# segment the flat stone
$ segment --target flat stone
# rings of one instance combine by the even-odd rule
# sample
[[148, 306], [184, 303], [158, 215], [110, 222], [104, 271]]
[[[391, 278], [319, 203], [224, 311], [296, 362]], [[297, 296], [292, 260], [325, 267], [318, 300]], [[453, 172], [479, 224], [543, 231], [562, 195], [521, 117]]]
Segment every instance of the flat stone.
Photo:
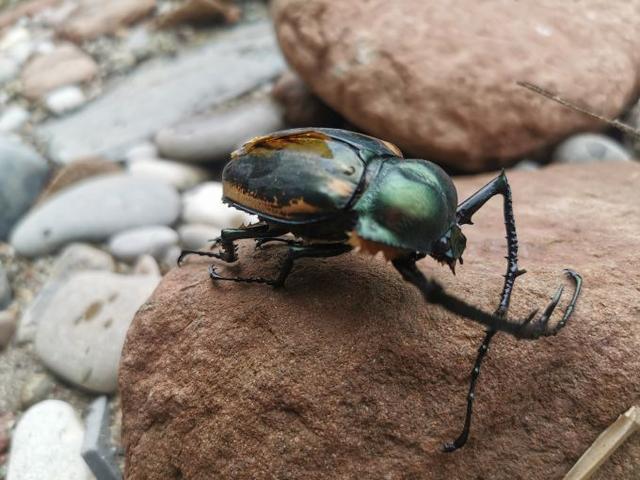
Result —
[[74, 85], [62, 87], [47, 94], [45, 100], [45, 104], [51, 112], [57, 115], [61, 115], [79, 108], [86, 102], [86, 98], [82, 90], [78, 87]]
[[248, 92], [277, 75], [285, 66], [276, 44], [270, 23], [263, 21], [254, 24], [239, 26], [215, 37], [215, 41], [180, 53], [176, 58], [162, 58], [147, 62], [124, 79], [115, 81], [105, 87], [103, 95], [77, 113], [45, 123], [36, 130], [37, 137], [48, 143], [52, 157], [62, 163], [81, 156], [99, 154], [121, 159], [128, 149], [150, 137], [159, 130]]
[[10, 286], [5, 269], [0, 264], [0, 311], [4, 308], [11, 302], [12, 296], [11, 286]]
[[230, 153], [240, 145], [252, 138], [283, 129], [285, 125], [280, 107], [272, 99], [267, 98], [239, 105], [227, 110], [207, 115], [207, 116], [180, 123], [173, 127], [167, 128], [159, 131], [155, 140], [161, 155], [170, 158], [193, 162], [228, 161]]
[[100, 36], [114, 33], [126, 26], [134, 23], [151, 13], [156, 5], [156, 0], [110, 0], [106, 2], [99, 0], [82, 0], [80, 7], [58, 28], [58, 35], [77, 42], [82, 42], [94, 39]]
[[89, 245], [75, 243], [67, 246], [56, 259], [52, 267], [49, 279], [40, 290], [35, 298], [21, 316], [16, 337], [17, 343], [25, 343], [34, 340], [39, 321], [46, 316], [50, 305], [59, 287], [64, 284], [64, 281], [77, 272], [94, 270], [99, 271], [113, 271], [115, 267], [115, 262], [109, 254]]
[[[409, 156], [429, 159], [468, 172], [507, 166], [540, 147], [551, 146], [572, 133], [602, 127], [600, 123], [517, 86], [516, 81], [527, 81], [550, 89], [609, 117], [617, 117], [635, 97], [640, 69], [638, 17], [635, 4], [627, 0], [563, 2], [553, 0], [487, 1], [463, 0], [455, 3], [430, 0], [361, 0], [337, 3], [331, 0], [276, 0], [271, 6], [280, 46], [290, 65], [325, 102], [365, 132], [397, 144]], [[608, 41], [593, 43], [590, 39], [604, 34]]]
[[177, 244], [179, 239], [178, 234], [175, 230], [166, 226], [147, 226], [124, 231], [113, 236], [109, 241], [109, 249], [113, 256], [120, 260], [127, 262], [131, 262], [143, 255], [147, 254], [152, 256], [156, 259], [160, 259], [165, 255], [169, 248]]
[[[509, 314], [515, 319], [545, 304], [563, 279], [562, 268], [572, 268], [581, 273], [585, 283], [573, 316], [556, 337], [522, 342], [500, 332], [494, 339], [478, 380], [470, 440], [462, 450], [448, 455], [441, 453], [442, 442], [454, 439], [462, 428], [470, 373], [485, 329], [426, 302], [383, 258], [354, 253], [332, 258], [299, 260], [283, 289], [227, 282], [212, 283], [206, 270], [212, 259], [194, 257], [167, 274], [148, 302], [140, 309], [129, 330], [121, 363], [119, 382], [123, 409], [122, 443], [126, 452], [125, 477], [129, 480], [152, 478], [333, 478], [560, 479], [607, 426], [640, 399], [640, 333], [638, 292], [640, 265], [639, 163], [619, 162], [613, 169], [610, 164], [557, 165], [534, 171], [509, 172], [520, 245], [520, 266], [529, 272], [517, 280]], [[438, 280], [446, 291], [489, 312], [495, 309], [502, 288], [506, 249], [501, 200], [493, 199], [474, 216], [474, 225], [463, 227], [469, 242], [456, 276], [429, 258], [417, 263], [425, 274]], [[285, 257], [286, 247], [276, 244], [255, 252], [251, 241], [241, 242], [238, 263], [230, 266], [215, 262], [221, 274], [273, 278]], [[640, 470], [640, 435], [634, 435], [601, 468], [593, 480], [633, 480]], [[455, 179], [461, 200], [466, 198], [489, 181], [496, 174]], [[558, 322], [573, 289], [568, 284], [553, 322]]]
[[117, 371], [125, 335], [134, 314], [150, 295], [159, 281], [158, 277], [147, 275], [126, 276], [107, 272], [81, 272], [72, 276], [58, 288], [50, 302], [46, 316], [39, 322], [35, 342], [36, 352], [45, 365], [59, 376], [77, 386], [93, 392], [110, 393], [115, 392]]
[[72, 84], [87, 82], [95, 77], [98, 72], [97, 66], [91, 57], [72, 44], [61, 44], [54, 51], [36, 56], [24, 68], [21, 75], [22, 93], [28, 98], [35, 101], [48, 93], [60, 87]]
[[102, 396], [93, 401], [90, 406], [86, 421], [86, 432], [82, 448], [82, 457], [99, 480], [121, 480], [122, 476], [117, 463], [113, 457], [114, 449], [111, 444], [110, 425], [110, 405], [106, 396]]
[[66, 189], [34, 208], [13, 230], [10, 241], [19, 254], [31, 257], [50, 253], [67, 244], [76, 241], [102, 241], [117, 233], [131, 228], [148, 225], [171, 225], [179, 216], [179, 197], [174, 189], [167, 185], [122, 174], [116, 174], [89, 179]]
[[604, 161], [632, 161], [630, 153], [621, 145], [614, 140], [604, 135], [598, 134], [579, 134], [571, 137], [560, 144], [555, 150], [552, 155], [552, 161], [562, 163], [584, 163]]
[[27, 210], [40, 192], [49, 174], [49, 168], [45, 160], [31, 148], [12, 138], [0, 136], [0, 241], [5, 240], [14, 224]]
[[46, 400], [35, 405], [28, 410], [19, 421], [13, 436], [7, 476], [7, 480], [54, 480], [63, 478], [67, 480], [90, 480], [94, 478], [80, 456], [80, 451], [84, 430], [72, 407], [65, 402], [58, 400]]
[[18, 105], [9, 105], [0, 115], [0, 134], [13, 132], [18, 130], [29, 120], [29, 111]]
[[178, 230], [181, 245], [184, 249], [195, 250], [202, 248], [212, 240], [220, 236], [221, 228], [206, 224], [184, 224], [179, 227]]
[[182, 214], [181, 218], [184, 223], [196, 223], [213, 225], [219, 228], [237, 227], [244, 223], [249, 223], [254, 217], [228, 206], [222, 202], [222, 184], [218, 182], [206, 182], [186, 192], [182, 196]]
[[127, 166], [127, 171], [133, 175], [164, 182], [172, 186], [181, 191], [194, 187], [210, 178], [209, 172], [203, 168], [178, 162], [154, 158], [148, 158], [144, 159], [140, 158], [130, 162]]

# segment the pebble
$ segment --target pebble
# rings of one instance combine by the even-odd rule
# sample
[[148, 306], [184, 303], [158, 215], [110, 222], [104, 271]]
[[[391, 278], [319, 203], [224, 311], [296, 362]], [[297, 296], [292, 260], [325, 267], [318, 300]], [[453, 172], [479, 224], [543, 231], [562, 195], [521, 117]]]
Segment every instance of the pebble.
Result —
[[2, 57], [4, 58], [0, 58], [0, 85], [8, 82], [14, 79], [17, 75], [19, 71], [19, 65], [15, 61], [10, 58]]
[[631, 156], [627, 150], [621, 145], [614, 140], [604, 135], [589, 133], [585, 133], [572, 136], [560, 144], [555, 150], [552, 155], [552, 161], [559, 163], [588, 163], [602, 161], [631, 161]]
[[140, 158], [132, 162], [127, 165], [127, 171], [133, 175], [164, 182], [171, 185], [181, 191], [191, 188], [209, 179], [210, 175], [205, 169], [195, 166], [167, 160], [151, 158], [144, 159]]
[[21, 344], [31, 341], [35, 338], [38, 322], [47, 315], [52, 300], [65, 279], [78, 272], [91, 270], [100, 271], [113, 271], [115, 267], [115, 262], [109, 254], [88, 244], [75, 243], [67, 246], [56, 259], [52, 267], [48, 280], [38, 293], [35, 299], [27, 308], [21, 316], [16, 336], [17, 342]]
[[154, 143], [149, 141], [137, 144], [127, 150], [124, 156], [127, 162], [131, 163], [135, 161], [142, 160], [154, 159], [158, 157], [158, 153], [157, 148]]
[[45, 103], [48, 109], [53, 113], [57, 115], [61, 115], [76, 109], [83, 105], [86, 101], [86, 97], [82, 90], [77, 86], [71, 85], [69, 86], [61, 87], [47, 94], [45, 99]]
[[185, 223], [196, 223], [213, 225], [220, 228], [238, 227], [239, 225], [250, 223], [255, 217], [249, 215], [241, 211], [226, 205], [222, 202], [222, 184], [218, 182], [206, 182], [184, 193], [182, 197], [182, 221]]
[[49, 174], [49, 167], [44, 159], [32, 149], [13, 138], [0, 135], [0, 241], [4, 240], [15, 223], [31, 205], [41, 190]]
[[13, 337], [16, 330], [17, 318], [17, 309], [10, 308], [5, 310], [0, 310], [0, 351], [8, 345], [11, 341]]
[[46, 399], [56, 386], [51, 376], [45, 373], [33, 373], [22, 386], [20, 397], [21, 408], [26, 409], [37, 403]]
[[86, 82], [94, 78], [98, 72], [98, 68], [93, 59], [73, 44], [58, 45], [54, 51], [38, 55], [28, 62], [21, 73], [22, 93], [28, 98], [32, 100], [40, 99], [50, 92], [60, 87], [73, 84]]
[[180, 238], [180, 244], [184, 249], [193, 250], [197, 250], [207, 245], [213, 239], [218, 238], [222, 230], [219, 228], [211, 225], [203, 224], [185, 224], [179, 227], [178, 231]]
[[168, 249], [163, 256], [160, 261], [161, 266], [166, 269], [169, 270], [177, 265], [178, 258], [180, 257], [182, 250], [179, 246], [174, 245]]
[[0, 52], [3, 52], [3, 57], [12, 60], [19, 66], [23, 64], [34, 51], [35, 45], [32, 39], [29, 29], [21, 25], [17, 25], [6, 31], [6, 32], [0, 41]]
[[9, 105], [0, 115], [0, 133], [8, 133], [17, 131], [29, 120], [29, 112], [24, 108], [18, 105]]
[[228, 160], [230, 153], [246, 141], [254, 137], [267, 134], [284, 128], [284, 122], [281, 109], [273, 100], [267, 98], [236, 106], [231, 109], [214, 113], [210, 115], [184, 122], [172, 127], [160, 130], [155, 138], [160, 153], [164, 157], [193, 162], [203, 162], [219, 160]]
[[534, 171], [540, 169], [540, 164], [531, 160], [525, 159], [519, 162], [512, 167], [513, 170], [517, 170]]
[[114, 174], [89, 179], [74, 185], [60, 192], [41, 204], [24, 217], [12, 232], [10, 242], [19, 254], [30, 257], [51, 253], [62, 246], [74, 241], [102, 241], [119, 232], [136, 227], [148, 225], [169, 225], [174, 223], [179, 216], [180, 200], [176, 190], [167, 185], [122, 174]]
[[108, 247], [112, 255], [119, 260], [127, 262], [131, 262], [143, 255], [147, 254], [157, 259], [163, 258], [169, 248], [177, 244], [179, 239], [178, 234], [175, 230], [166, 226], [147, 226], [121, 232], [113, 236], [109, 241]]
[[12, 293], [11, 288], [6, 272], [0, 263], [0, 310], [4, 309], [12, 300]]
[[40, 320], [36, 334], [35, 347], [36, 352], [45, 365], [58, 375], [76, 386], [95, 392], [113, 393], [117, 386], [117, 374], [121, 351], [129, 325], [139, 307], [146, 301], [159, 282], [159, 277], [148, 275], [121, 275], [108, 272], [82, 272], [74, 275], [58, 288], [50, 302], [46, 316]]
[[132, 274], [137, 275], [150, 275], [158, 277], [161, 277], [161, 273], [160, 268], [155, 258], [150, 255], [142, 255], [137, 261], [132, 270]]
[[7, 475], [7, 480], [89, 480], [93, 477], [81, 457], [80, 453], [84, 430], [82, 425], [71, 405], [59, 400], [46, 400], [31, 407], [19, 421], [13, 435]]

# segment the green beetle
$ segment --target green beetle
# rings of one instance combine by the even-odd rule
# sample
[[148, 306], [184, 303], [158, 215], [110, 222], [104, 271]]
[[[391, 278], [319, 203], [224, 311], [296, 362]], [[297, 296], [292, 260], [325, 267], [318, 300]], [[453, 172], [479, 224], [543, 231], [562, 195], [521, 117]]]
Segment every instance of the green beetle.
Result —
[[[288, 251], [279, 273], [274, 279], [258, 278], [223, 277], [212, 264], [208, 272], [214, 281], [262, 283], [278, 287], [283, 285], [297, 259], [307, 257], [329, 257], [344, 254], [354, 249], [372, 255], [382, 252], [404, 278], [419, 289], [427, 302], [441, 305], [452, 312], [485, 325], [487, 332], [478, 354], [471, 376], [464, 429], [456, 440], [445, 445], [445, 451], [452, 451], [464, 445], [468, 437], [475, 386], [481, 364], [493, 335], [500, 330], [522, 339], [533, 339], [556, 334], [566, 323], [574, 309], [582, 282], [576, 271], [564, 270], [575, 283], [574, 294], [560, 321], [554, 327], [549, 327], [549, 319], [560, 298], [562, 287], [557, 290], [552, 300], [536, 320], [537, 310], [523, 320], [515, 321], [506, 318], [515, 279], [525, 271], [518, 269], [518, 247], [510, 188], [504, 172], [459, 205], [452, 179], [437, 165], [426, 160], [404, 159], [399, 148], [388, 142], [365, 135], [344, 130], [315, 128], [288, 130], [253, 139], [233, 153], [223, 172], [223, 200], [233, 207], [258, 216], [259, 222], [242, 228], [224, 229], [212, 245], [220, 251], [183, 251], [178, 263], [187, 255], [195, 254], [232, 262], [237, 260], [236, 240], [255, 239], [258, 246], [273, 241], [287, 243]], [[507, 246], [507, 269], [500, 301], [495, 312], [490, 314], [446, 293], [438, 283], [425, 277], [415, 263], [428, 255], [455, 270], [456, 262], [461, 263], [466, 241], [460, 225], [471, 224], [472, 215], [495, 195], [503, 195]]]

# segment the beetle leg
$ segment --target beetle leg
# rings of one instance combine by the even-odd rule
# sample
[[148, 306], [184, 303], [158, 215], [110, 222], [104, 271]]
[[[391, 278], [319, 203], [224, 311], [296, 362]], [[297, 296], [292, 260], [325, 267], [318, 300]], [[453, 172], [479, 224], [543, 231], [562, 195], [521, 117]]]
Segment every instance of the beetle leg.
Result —
[[255, 248], [258, 249], [262, 249], [263, 245], [267, 243], [274, 242], [278, 242], [285, 243], [290, 246], [295, 245], [302, 245], [301, 241], [289, 238], [273, 237], [262, 237], [256, 239], [256, 243]]
[[283, 286], [286, 279], [292, 270], [295, 260], [307, 257], [328, 257], [337, 256], [345, 253], [353, 249], [350, 245], [342, 243], [335, 244], [305, 245], [290, 245], [286, 256], [278, 275], [275, 279], [267, 279], [260, 277], [223, 277], [217, 273], [213, 264], [209, 270], [210, 277], [215, 281], [221, 280], [245, 283], [261, 283], [277, 287]]

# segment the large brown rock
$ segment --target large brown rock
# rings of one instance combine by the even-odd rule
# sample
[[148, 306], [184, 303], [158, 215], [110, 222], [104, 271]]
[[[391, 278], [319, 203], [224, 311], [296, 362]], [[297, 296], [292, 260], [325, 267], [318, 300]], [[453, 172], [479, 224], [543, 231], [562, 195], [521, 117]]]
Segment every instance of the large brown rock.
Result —
[[[424, 303], [419, 294], [384, 261], [354, 254], [325, 260], [300, 260], [283, 291], [259, 285], [212, 284], [207, 276], [207, 261], [193, 260], [169, 273], [147, 304], [138, 313], [129, 332], [120, 371], [127, 479], [223, 478], [246, 479], [287, 478], [560, 479], [601, 431], [632, 405], [640, 405], [640, 272], [639, 165], [558, 166], [535, 172], [510, 173], [521, 245], [521, 265], [529, 272], [518, 280], [511, 312], [517, 317], [545, 304], [561, 278], [561, 268], [573, 267], [584, 275], [585, 286], [574, 316], [559, 336], [534, 342], [518, 341], [502, 333], [496, 336], [480, 377], [472, 435], [465, 449], [450, 455], [438, 451], [443, 441], [453, 439], [461, 427], [469, 374], [483, 328]], [[421, 262], [425, 271], [441, 280], [448, 290], [488, 310], [496, 305], [504, 269], [501, 202], [495, 199], [477, 214], [474, 226], [464, 228], [470, 240], [464, 264], [455, 277], [431, 260]], [[596, 479], [636, 479], [640, 470], [640, 436], [634, 436], [603, 467]], [[240, 265], [224, 268], [225, 273], [272, 275], [283, 252], [279, 245], [254, 254], [247, 243]], [[490, 178], [485, 176], [456, 181], [462, 196], [467, 196]]]
[[356, 125], [370, 133], [392, 141], [416, 156], [433, 159], [466, 171], [475, 171], [512, 163], [514, 159], [540, 147], [551, 144], [573, 132], [597, 125], [585, 116], [577, 114], [517, 86], [515, 81], [526, 80], [550, 88], [608, 115], [616, 116], [635, 94], [639, 68], [640, 17], [637, 0], [584, 0], [577, 2], [559, 2], [555, 0], [501, 0], [444, 2], [439, 0], [356, 0], [341, 2], [329, 0], [275, 0], [273, 9], [280, 44], [288, 61], [322, 99]]

